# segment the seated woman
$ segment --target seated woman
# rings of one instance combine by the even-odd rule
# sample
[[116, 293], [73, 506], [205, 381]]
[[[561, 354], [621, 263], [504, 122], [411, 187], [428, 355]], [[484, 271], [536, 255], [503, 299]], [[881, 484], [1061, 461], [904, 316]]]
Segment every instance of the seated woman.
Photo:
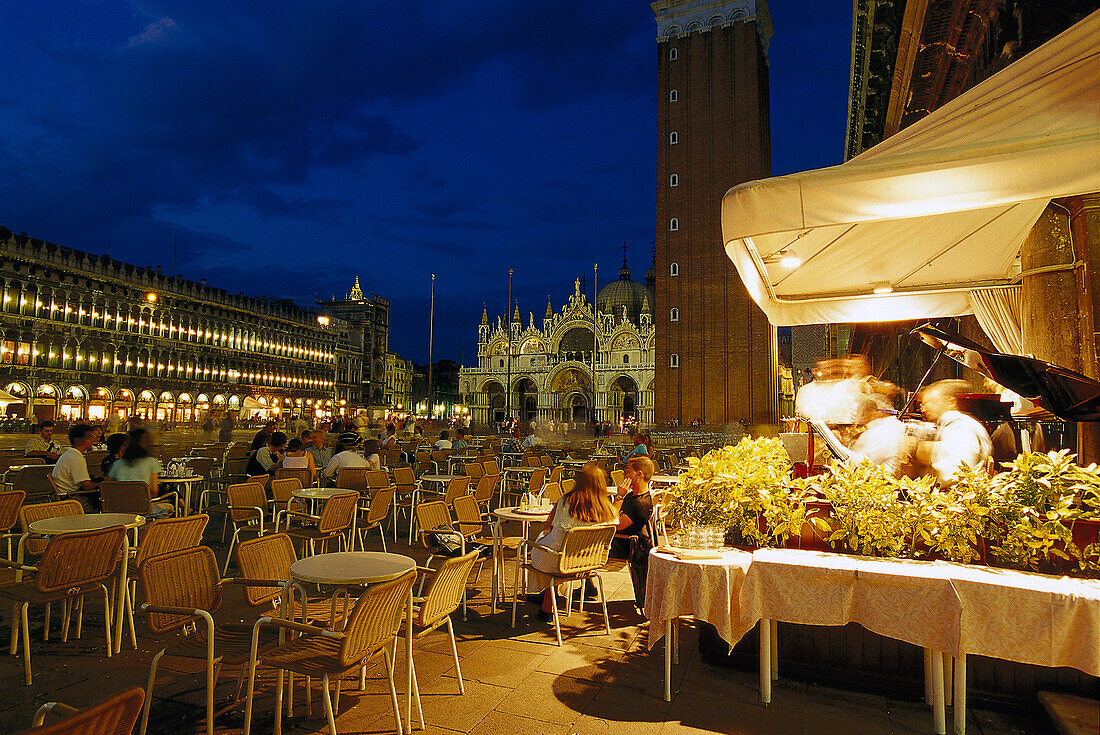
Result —
[[611, 547], [611, 556], [622, 559], [629, 559], [630, 547], [629, 540], [631, 536], [643, 535], [646, 531], [646, 527], [653, 510], [653, 503], [650, 493], [649, 483], [655, 471], [654, 463], [646, 456], [635, 456], [630, 459], [624, 471], [624, 482], [619, 486], [620, 494], [625, 490], [618, 520], [616, 534]]
[[[159, 474], [162, 470], [161, 462], [149, 453], [151, 445], [151, 435], [146, 429], [138, 428], [128, 432], [126, 443], [120, 457], [112, 463], [108, 472], [108, 478], [120, 481], [138, 481], [145, 482], [149, 490], [150, 498], [157, 497]], [[151, 503], [151, 512], [172, 513], [171, 503]]]
[[321, 474], [325, 480], [336, 480], [340, 469], [347, 467], [368, 467], [368, 461], [356, 451], [358, 434], [337, 442], [332, 459], [324, 467]]
[[[611, 524], [616, 523], [616, 512], [609, 499], [606, 476], [597, 467], [585, 467], [577, 476], [577, 483], [573, 490], [560, 498], [547, 519], [537, 543], [550, 549], [559, 550], [565, 538], [566, 532], [575, 527]], [[558, 571], [558, 558], [536, 547], [532, 550], [531, 563], [534, 568], [528, 574], [528, 591], [530, 595], [545, 590], [539, 615], [544, 621], [551, 618], [553, 609], [550, 595], [555, 594], [552, 584], [552, 577], [539, 572], [553, 573]]]
[[293, 438], [287, 444], [286, 449], [286, 453], [282, 460], [281, 467], [289, 469], [308, 469], [311, 477], [315, 476], [315, 461], [312, 453], [308, 452], [302, 440], [298, 438]]
[[127, 440], [127, 435], [122, 433], [116, 433], [109, 435], [106, 441], [107, 449], [107, 455], [101, 460], [101, 472], [104, 477], [110, 477], [109, 472], [110, 468], [121, 455]]
[[367, 462], [367, 466], [373, 470], [381, 469], [381, 461], [378, 453], [379, 449], [379, 441], [371, 439], [364, 442], [362, 453]]

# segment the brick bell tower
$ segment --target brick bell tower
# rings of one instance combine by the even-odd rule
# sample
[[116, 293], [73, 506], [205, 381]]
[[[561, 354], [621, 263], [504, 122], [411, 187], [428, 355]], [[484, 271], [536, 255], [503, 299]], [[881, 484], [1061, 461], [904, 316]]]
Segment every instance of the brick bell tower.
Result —
[[721, 230], [721, 201], [727, 190], [738, 183], [771, 176], [767, 45], [773, 31], [765, 0], [658, 0], [650, 4], [656, 18], [657, 50], [656, 294], [655, 423], [659, 428], [667, 425], [720, 427], [742, 421], [749, 424], [778, 422], [777, 350], [775, 331], [747, 293], [733, 265], [724, 252]]

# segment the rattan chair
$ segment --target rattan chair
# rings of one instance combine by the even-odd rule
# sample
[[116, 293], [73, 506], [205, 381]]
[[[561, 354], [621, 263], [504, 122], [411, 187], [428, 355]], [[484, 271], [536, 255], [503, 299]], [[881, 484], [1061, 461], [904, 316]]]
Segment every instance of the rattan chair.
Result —
[[[154, 656], [151, 663], [140, 733], [145, 735], [157, 668], [164, 655], [205, 660], [206, 690], [206, 719], [208, 735], [214, 734], [214, 689], [221, 664], [243, 666], [248, 660], [252, 645], [252, 626], [243, 624], [216, 625], [213, 618], [222, 601], [221, 580], [213, 551], [207, 546], [195, 546], [150, 558], [143, 564], [139, 577], [145, 602], [140, 608], [146, 613], [146, 621], [153, 634], [160, 636], [174, 632], [179, 634]], [[273, 636], [268, 636], [259, 643], [265, 649], [275, 644]]]
[[336, 487], [346, 489], [354, 490], [360, 494], [367, 494], [369, 487], [367, 483], [367, 474], [370, 470], [366, 467], [348, 467], [339, 469], [337, 476]]
[[233, 523], [234, 531], [227, 552], [223, 574], [227, 574], [229, 562], [232, 557], [233, 548], [239, 540], [241, 535], [250, 535], [263, 536], [266, 530], [264, 518], [271, 501], [267, 500], [263, 484], [249, 482], [231, 485], [226, 488], [229, 501], [229, 516]]
[[288, 528], [286, 532], [292, 538], [308, 542], [309, 555], [315, 555], [317, 542], [322, 543], [326, 552], [330, 539], [339, 539], [341, 550], [350, 550], [353, 539], [349, 538], [354, 524], [359, 497], [355, 492], [342, 495], [335, 495], [327, 499], [323, 510], [319, 516], [312, 515], [291, 510], [286, 511], [280, 515], [289, 521], [295, 517], [316, 524], [305, 526]]
[[20, 490], [26, 493], [28, 503], [35, 504], [53, 501], [58, 499], [50, 475], [53, 469], [53, 465], [37, 465], [25, 467], [17, 472], [13, 482], [13, 490]]
[[566, 479], [561, 482], [561, 489], [562, 495], [566, 495], [571, 492], [575, 488], [576, 484], [576, 480], [572, 478]]
[[314, 483], [314, 477], [308, 468], [280, 468], [276, 469], [273, 481], [291, 478], [297, 479], [300, 483], [300, 487], [311, 487]]
[[546, 481], [548, 483], [558, 483], [560, 484], [564, 470], [564, 466], [556, 466], [551, 469]]
[[495, 459], [488, 459], [481, 462], [484, 470], [485, 475], [500, 475], [500, 467], [498, 461]]
[[109, 595], [106, 583], [114, 573], [119, 561], [126, 531], [121, 525], [100, 530], [65, 534], [51, 538], [36, 568], [0, 559], [0, 565], [36, 573], [35, 579], [0, 588], [0, 598], [12, 602], [11, 655], [17, 654], [19, 634], [22, 630], [24, 669], [26, 685], [30, 686], [32, 682], [28, 608], [32, 604], [48, 605], [55, 602], [63, 602], [63, 640], [66, 640], [74, 601], [79, 599], [77, 633], [80, 637], [83, 609], [83, 596], [90, 592], [101, 590], [103, 594], [107, 645], [107, 656], [111, 657], [111, 612]]
[[[239, 575], [233, 582], [245, 582], [244, 598], [252, 608], [267, 608], [263, 615], [291, 618], [297, 617], [303, 622], [315, 623], [335, 628], [342, 620], [341, 608], [332, 605], [332, 597], [308, 598], [302, 586], [292, 582], [290, 568], [298, 559], [292, 540], [286, 533], [274, 533], [241, 542], [236, 549], [236, 558]], [[299, 593], [297, 605], [293, 604], [293, 592]]]
[[484, 474], [484, 466], [479, 462], [468, 462], [464, 464], [464, 471], [467, 476], [471, 478], [471, 481], [478, 481]]
[[561, 485], [557, 482], [549, 482], [544, 487], [542, 493], [542, 498], [545, 500], [549, 500], [552, 504], [557, 502], [563, 495]]
[[[84, 507], [77, 500], [62, 500], [50, 502], [24, 505], [18, 511], [19, 524], [22, 531], [28, 534], [30, 524], [36, 521], [51, 518], [84, 514]], [[47, 545], [47, 540], [31, 537], [24, 542], [24, 554], [37, 556], [43, 552]]]
[[154, 518], [177, 514], [179, 503], [178, 493], [173, 491], [152, 499], [148, 484], [142, 481], [120, 481], [107, 479], [100, 484], [100, 494], [104, 512], [119, 513], [132, 513]]
[[547, 468], [539, 466], [532, 473], [531, 471], [527, 489], [528, 492], [536, 494], [541, 492], [543, 486], [547, 475]]
[[[603, 581], [599, 571], [607, 562], [611, 543], [616, 530], [614, 525], [577, 526], [567, 531], [560, 552], [524, 539], [522, 546], [538, 549], [557, 558], [558, 568], [556, 572], [542, 571], [553, 578], [552, 586], [590, 579], [596, 580], [603, 610], [603, 614], [607, 635], [611, 634], [607, 612]], [[560, 620], [555, 593], [550, 595], [553, 606], [553, 616], [558, 646], [562, 645]], [[518, 591], [522, 569], [535, 569], [530, 563], [516, 565], [516, 588]], [[518, 595], [514, 595], [512, 610], [512, 627], [515, 627]], [[579, 606], [583, 612], [583, 595]]]
[[386, 489], [377, 491], [370, 500], [369, 506], [366, 510], [366, 517], [357, 524], [357, 530], [360, 548], [365, 550], [366, 533], [374, 528], [379, 528], [384, 552], [387, 551], [384, 524], [390, 512], [392, 503], [396, 492], [396, 486], [392, 485]]
[[461, 495], [465, 495], [469, 493], [470, 478], [465, 476], [458, 476], [453, 478], [448, 482], [442, 497], [443, 502], [447, 505], [450, 506], [455, 498]]
[[479, 478], [476, 486], [473, 495], [477, 502], [484, 512], [489, 511], [489, 506], [496, 491], [501, 478], [497, 475], [490, 475], [486, 474]]
[[610, 472], [609, 479], [611, 485], [616, 487], [620, 485], [623, 481], [624, 474], [622, 470], [614, 470]]
[[[24, 735], [94, 735], [129, 735], [140, 716], [145, 695], [141, 687], [131, 687], [99, 703], [80, 710], [58, 702], [48, 702], [37, 709], [32, 722], [32, 730], [25, 731]], [[50, 724], [44, 724], [48, 714], [59, 714], [64, 718]]]
[[396, 492], [392, 505], [394, 509], [393, 516], [393, 531], [394, 541], [397, 542], [397, 524], [399, 511], [404, 510], [409, 520], [409, 540], [411, 544], [413, 533], [413, 514], [412, 510], [415, 506], [419, 495], [419, 484], [411, 467], [395, 467], [393, 473]]
[[[414, 639], [419, 639], [445, 624], [449, 635], [459, 683], [460, 694], [464, 694], [464, 685], [453, 626], [450, 616], [460, 605], [464, 606], [469, 576], [474, 564], [480, 557], [476, 550], [462, 556], [449, 559], [440, 566], [433, 574], [422, 597], [414, 597], [413, 634]], [[407, 635], [407, 631], [402, 629], [399, 634], [403, 636]], [[414, 687], [418, 687], [414, 669]]]
[[[369, 660], [381, 653], [384, 657], [397, 733], [403, 732], [394, 678], [394, 662], [389, 649], [401, 627], [409, 595], [416, 578], [416, 570], [411, 570], [396, 579], [368, 587], [353, 608], [342, 631], [337, 632], [290, 621], [262, 617], [257, 624], [258, 630], [267, 624], [303, 634], [261, 655], [253, 655], [250, 659], [248, 689], [244, 730], [245, 735], [250, 734], [254, 696], [255, 672], [257, 665], [276, 668], [275, 717], [281, 719], [284, 670], [321, 679], [322, 697], [330, 735], [337, 735], [335, 712], [338, 708], [342, 677], [356, 671]], [[329, 684], [334, 678], [336, 682], [335, 706], [329, 692]]]
[[369, 469], [366, 474], [367, 491], [369, 495], [379, 490], [387, 489], [392, 484], [387, 471], [383, 469], [373, 470], [375, 469]]
[[12, 549], [11, 542], [12, 538], [19, 538], [21, 534], [12, 533], [12, 529], [19, 520], [19, 511], [26, 497], [25, 491], [12, 491], [0, 492], [0, 537], [6, 541], [6, 556], [7, 560], [12, 560]]
[[[419, 536], [423, 545], [430, 550], [434, 550], [433, 539], [436, 533], [449, 534], [455, 534], [461, 541], [461, 553], [465, 555], [465, 538], [453, 525], [447, 504], [442, 501], [419, 502], [415, 510], [416, 522]], [[437, 556], [430, 552], [424, 566], [430, 568], [431, 561]]]
[[[304, 487], [297, 477], [278, 478], [271, 480], [271, 489], [273, 501], [272, 506], [272, 523], [277, 522], [278, 514], [289, 509], [289, 505], [293, 502], [300, 505], [300, 500], [293, 498], [293, 492]], [[302, 510], [306, 510], [303, 505]]]

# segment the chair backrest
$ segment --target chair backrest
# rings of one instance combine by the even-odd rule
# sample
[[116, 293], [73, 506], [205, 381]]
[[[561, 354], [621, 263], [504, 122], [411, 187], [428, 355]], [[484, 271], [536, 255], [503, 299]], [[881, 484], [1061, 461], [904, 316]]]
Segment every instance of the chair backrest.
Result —
[[284, 478], [278, 478], [271, 481], [272, 496], [277, 503], [287, 503], [292, 497], [293, 492], [302, 488], [302, 484], [298, 478], [294, 477], [288, 477]]
[[484, 469], [480, 462], [471, 462], [465, 463], [464, 468], [465, 474], [473, 480], [479, 480], [484, 474]]
[[104, 480], [100, 486], [100, 493], [104, 512], [146, 514], [150, 512], [150, 494], [148, 485], [142, 481], [130, 481]]
[[24, 491], [33, 502], [41, 501], [55, 497], [54, 485], [50, 482], [50, 475], [53, 469], [53, 465], [36, 465], [38, 466], [25, 467], [18, 471], [13, 482], [13, 489]]
[[549, 482], [544, 488], [542, 497], [548, 500], [552, 503], [556, 503], [562, 496], [562, 488], [560, 484], [556, 482]]
[[496, 459], [489, 459], [482, 462], [485, 475], [500, 475], [500, 469], [499, 464]]
[[233, 509], [229, 511], [234, 523], [244, 523], [258, 520], [253, 508], [259, 508], [262, 513], [267, 507], [267, 500], [263, 484], [259, 482], [247, 482], [228, 485], [226, 489], [229, 504]]
[[413, 468], [400, 466], [394, 468], [393, 472], [394, 482], [397, 487], [398, 492], [404, 494], [415, 490], [415, 476]]
[[248, 461], [248, 457], [228, 458], [225, 463], [224, 472], [225, 476], [235, 479], [242, 478], [246, 475]]
[[300, 487], [310, 487], [313, 483], [313, 472], [312, 474], [307, 466], [306, 468], [277, 468], [274, 475], [274, 480], [280, 480], [293, 478], [298, 481]]
[[385, 451], [383, 457], [384, 460], [387, 466], [393, 467], [397, 465], [401, 462], [401, 458], [402, 450], [399, 448], [393, 448]]
[[249, 445], [248, 443], [236, 443], [231, 447], [229, 448], [226, 454], [226, 458], [227, 462], [233, 460], [244, 458], [247, 463], [247, 458], [250, 452]]
[[482, 519], [479, 505], [475, 497], [471, 495], [463, 495], [455, 498], [452, 503], [455, 519], [460, 533], [467, 535], [483, 530], [484, 523]]
[[[18, 510], [19, 524], [22, 531], [27, 532], [31, 523], [43, 519], [66, 516], [83, 515], [85, 510], [78, 500], [65, 500], [38, 504], [24, 505]], [[46, 546], [46, 541], [39, 539], [28, 539], [25, 546], [27, 551], [34, 554], [40, 554]]]
[[45, 465], [45, 459], [40, 457], [29, 458], [23, 457], [21, 453], [17, 456], [0, 457], [0, 472], [5, 472], [13, 466], [38, 465]]
[[368, 527], [372, 527], [383, 522], [387, 518], [397, 487], [392, 485], [390, 487], [377, 491], [371, 499], [366, 522]]
[[88, 584], [101, 583], [112, 576], [118, 564], [126, 530], [122, 525], [98, 530], [63, 534], [51, 538], [39, 562], [35, 585], [39, 592], [48, 593]]
[[417, 624], [424, 627], [430, 627], [456, 610], [461, 603], [470, 573], [479, 557], [479, 552], [475, 550], [459, 557], [448, 559], [440, 566], [428, 583], [427, 589], [416, 620]]
[[366, 482], [369, 490], [374, 490], [383, 489], [389, 487], [391, 483], [387, 471], [382, 469], [376, 470], [371, 469], [366, 472]]
[[431, 452], [431, 460], [438, 463], [441, 463], [446, 461], [448, 454], [445, 450], [435, 450]]
[[561, 490], [563, 495], [567, 494], [575, 488], [576, 484], [576, 480], [572, 478], [566, 479], [561, 482]]
[[324, 533], [336, 533], [349, 529], [353, 522], [359, 498], [357, 494], [348, 493], [344, 495], [338, 495], [328, 498], [317, 524], [318, 531]]
[[396, 579], [369, 587], [362, 595], [347, 619], [339, 657], [340, 667], [350, 667], [377, 651], [395, 637], [401, 627], [408, 598], [416, 578], [416, 570], [412, 569]]
[[337, 487], [347, 489], [354, 490], [360, 493], [366, 493], [369, 488], [367, 481], [367, 474], [370, 470], [365, 467], [351, 467], [339, 469], [337, 480]]
[[[141, 713], [145, 695], [144, 690], [140, 687], [131, 687], [101, 702], [80, 710], [73, 714], [49, 724], [38, 726], [27, 732], [36, 735], [106, 735], [118, 733], [131, 733]], [[39, 709], [43, 716], [47, 713], [42, 710], [50, 707], [48, 703]], [[39, 724], [39, 715], [36, 714], [35, 723]]]
[[[259, 537], [242, 542], [236, 548], [236, 559], [240, 578], [250, 580], [267, 580], [285, 582], [290, 580], [290, 567], [297, 559], [292, 539], [285, 533], [277, 533]], [[245, 597], [249, 605], [256, 607], [273, 601], [281, 592], [283, 588], [278, 586], [262, 587], [246, 586]]]
[[[214, 553], [209, 547], [201, 545], [153, 557], [145, 561], [139, 572], [139, 578], [144, 598], [150, 605], [205, 610], [212, 613], [220, 607], [220, 574]], [[156, 635], [181, 627], [198, 616], [158, 613], [148, 613], [147, 624]]]
[[444, 495], [444, 503], [450, 505], [455, 498], [461, 495], [467, 494], [469, 489], [470, 478], [466, 476], [458, 476], [452, 478], [448, 483]]
[[490, 475], [486, 474], [479, 478], [473, 497], [475, 498], [478, 503], [483, 503], [491, 500], [497, 488], [498, 483], [500, 479], [498, 475]]
[[198, 457], [194, 457], [188, 460], [188, 465], [193, 473], [207, 479], [212, 477], [215, 465], [220, 457], [220, 454], [218, 458], [213, 458], [208, 456]]
[[26, 493], [21, 490], [12, 490], [14, 491], [0, 492], [0, 533], [8, 533], [11, 529], [19, 520], [19, 511], [26, 497]]
[[101, 473], [101, 464], [103, 460], [108, 455], [108, 451], [89, 451], [85, 453], [84, 457], [90, 474], [97, 475]]
[[561, 466], [557, 466], [552, 468], [547, 479], [547, 483], [560, 483], [562, 474], [565, 469]]
[[[417, 504], [415, 511], [417, 526], [424, 531], [430, 531], [442, 528], [451, 528], [451, 519], [447, 504], [443, 501], [432, 501]], [[424, 546], [430, 548], [431, 544], [426, 534], [422, 535], [421, 540]]]
[[531, 471], [528, 489], [532, 492], [538, 492], [543, 486], [547, 473], [546, 468], [539, 466], [532, 473]]
[[542, 455], [540, 459], [543, 467], [548, 468], [553, 468], [554, 464], [553, 456], [548, 455]]
[[562, 573], [571, 574], [595, 570], [606, 564], [609, 555], [610, 547], [616, 529], [614, 525], [606, 524], [604, 525], [574, 527], [567, 532], [560, 551], [559, 568]]
[[139, 569], [144, 562], [150, 558], [171, 552], [200, 545], [205, 528], [210, 518], [204, 513], [185, 517], [160, 519], [147, 526], [137, 550], [135, 564]]

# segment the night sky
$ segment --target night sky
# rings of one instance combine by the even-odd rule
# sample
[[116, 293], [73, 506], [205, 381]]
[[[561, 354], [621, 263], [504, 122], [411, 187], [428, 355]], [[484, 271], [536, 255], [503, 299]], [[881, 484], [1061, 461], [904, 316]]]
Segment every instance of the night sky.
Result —
[[[391, 348], [408, 358], [427, 361], [429, 273], [437, 272], [435, 357], [474, 362], [482, 302], [501, 315], [507, 305], [507, 269], [515, 268], [514, 291], [525, 320], [531, 310], [541, 322], [548, 293], [557, 309], [598, 260], [601, 284], [616, 276], [626, 241], [631, 269], [639, 281], [651, 262], [654, 221], [656, 126], [655, 23], [648, 3], [516, 0], [469, 2], [292, 2], [109, 0], [8, 0], [0, 5], [5, 48], [0, 73], [0, 225], [52, 242], [183, 275], [234, 291], [309, 301], [345, 294], [358, 274], [363, 288], [391, 299]], [[775, 33], [770, 46], [773, 170], [776, 175], [842, 161], [851, 37], [852, 0], [773, 0], [770, 7]]]

